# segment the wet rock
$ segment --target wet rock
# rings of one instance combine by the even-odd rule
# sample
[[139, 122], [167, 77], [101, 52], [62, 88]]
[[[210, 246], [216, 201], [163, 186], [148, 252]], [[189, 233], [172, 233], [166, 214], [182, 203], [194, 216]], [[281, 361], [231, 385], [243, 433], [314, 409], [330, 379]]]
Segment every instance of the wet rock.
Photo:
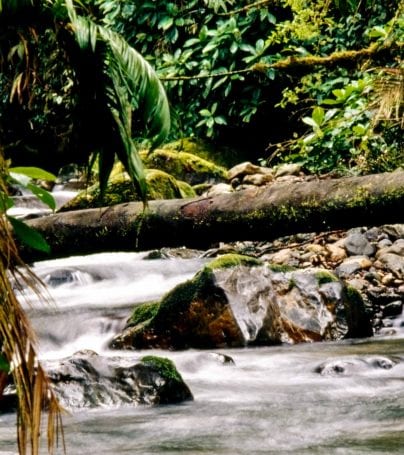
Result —
[[282, 270], [275, 270], [254, 258], [229, 254], [216, 259], [206, 266], [193, 279], [179, 285], [171, 291], [158, 303], [136, 307], [126, 329], [114, 339], [111, 346], [115, 348], [158, 348], [171, 349], [232, 347], [250, 345], [270, 345], [284, 342], [291, 343], [337, 339], [371, 335], [372, 331], [362, 301], [355, 293], [344, 286], [335, 275], [325, 270], [314, 269], [302, 271], [290, 271], [282, 266]]
[[372, 256], [376, 250], [374, 246], [367, 240], [366, 236], [360, 233], [351, 233], [345, 240], [344, 245], [347, 252], [350, 256]]
[[363, 375], [375, 369], [391, 369], [399, 362], [396, 359], [387, 357], [368, 357], [364, 358], [358, 358], [338, 359], [325, 362], [316, 367], [314, 371], [324, 376], [342, 376]]
[[49, 377], [52, 381], [55, 392], [63, 406], [69, 409], [82, 408], [91, 408], [104, 405], [141, 404], [151, 405], [176, 403], [192, 399], [192, 394], [173, 364], [170, 360], [158, 357], [144, 357], [137, 363], [127, 366], [121, 366], [118, 361], [92, 354], [88, 355], [82, 352], [61, 361], [48, 362], [47, 368]]
[[383, 317], [393, 317], [401, 315], [403, 311], [403, 301], [399, 300], [390, 303], [385, 306], [383, 310]]

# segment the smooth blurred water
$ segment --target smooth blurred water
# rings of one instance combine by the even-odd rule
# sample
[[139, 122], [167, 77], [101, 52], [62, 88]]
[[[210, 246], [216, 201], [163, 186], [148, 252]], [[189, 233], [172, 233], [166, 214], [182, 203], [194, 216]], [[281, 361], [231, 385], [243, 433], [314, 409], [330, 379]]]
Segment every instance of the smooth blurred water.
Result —
[[[195, 400], [186, 404], [158, 407], [123, 407], [74, 412], [64, 418], [68, 454], [179, 454], [383, 454], [404, 453], [404, 339], [396, 336], [351, 342], [325, 343], [215, 351], [231, 356], [236, 364], [222, 364], [209, 352], [193, 350], [178, 352], [153, 351], [154, 354], [171, 358], [194, 394]], [[157, 298], [178, 282], [188, 278], [201, 266], [203, 260], [144, 260], [144, 254], [117, 253], [37, 263], [34, 270], [45, 280], [52, 284], [50, 291], [56, 300], [56, 307], [45, 306], [32, 298], [35, 309], [31, 315], [40, 335], [41, 357], [58, 358], [83, 348], [92, 348], [105, 355], [120, 356], [122, 363], [135, 362], [146, 353], [107, 351], [106, 342], [123, 323], [134, 303]], [[0, 454], [15, 453], [15, 415], [0, 415]]]

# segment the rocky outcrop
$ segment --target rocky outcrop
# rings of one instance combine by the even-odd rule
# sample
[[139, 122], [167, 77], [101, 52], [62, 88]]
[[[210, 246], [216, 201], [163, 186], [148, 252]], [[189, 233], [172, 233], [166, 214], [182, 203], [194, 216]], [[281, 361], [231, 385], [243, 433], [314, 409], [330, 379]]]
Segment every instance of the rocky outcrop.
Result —
[[156, 348], [171, 349], [228, 347], [328, 340], [335, 340], [347, 337], [372, 336], [372, 330], [368, 316], [359, 294], [347, 287], [333, 274], [325, 270], [313, 269], [302, 271], [281, 270], [245, 256], [223, 255], [204, 267], [193, 279], [181, 284], [168, 293], [161, 301], [136, 307], [125, 330], [112, 341], [112, 348]]

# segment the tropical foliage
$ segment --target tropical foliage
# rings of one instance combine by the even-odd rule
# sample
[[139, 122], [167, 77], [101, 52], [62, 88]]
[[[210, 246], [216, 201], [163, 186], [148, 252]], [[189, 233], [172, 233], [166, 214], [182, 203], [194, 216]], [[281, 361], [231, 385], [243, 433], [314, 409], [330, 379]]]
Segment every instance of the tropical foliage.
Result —
[[[135, 132], [149, 138], [152, 146], [160, 143], [167, 134], [170, 126], [170, 120], [168, 103], [162, 84], [147, 61], [137, 52], [117, 33], [98, 23], [92, 11], [95, 2], [85, 3], [73, 0], [2, 2], [0, 21], [3, 36], [0, 41], [0, 59], [3, 109], [16, 123], [1, 125], [3, 133], [0, 142], [8, 147], [7, 154], [17, 161], [22, 150], [43, 147], [46, 154], [44, 165], [60, 166], [64, 158], [58, 157], [58, 150], [64, 153], [69, 149], [71, 161], [86, 162], [90, 156], [99, 160], [101, 187], [105, 186], [113, 164], [115, 155], [122, 161], [137, 187], [138, 193], [145, 197], [146, 191], [144, 175], [133, 137]], [[13, 13], [16, 7], [25, 9], [31, 7], [29, 18]]]
[[[152, 62], [166, 86], [174, 112], [173, 136], [193, 134], [250, 148], [252, 160], [260, 156], [273, 162], [286, 159], [301, 161], [310, 171], [329, 172], [337, 166], [343, 171], [370, 172], [392, 169], [400, 163], [402, 128], [396, 118], [402, 118], [402, 64], [400, 59], [404, 33], [403, 4], [397, 0], [281, 0], [240, 2], [236, 0], [170, 1], [123, 2], [98, 0], [104, 23], [120, 32]], [[398, 95], [395, 106], [399, 106], [397, 115], [381, 119], [377, 105], [386, 82]], [[324, 111], [323, 128], [314, 130], [307, 122], [315, 108], [316, 113]], [[346, 88], [353, 91], [343, 99], [332, 92]], [[394, 77], [382, 78], [388, 74], [384, 68], [397, 70]]]
[[[1, 131], [0, 144], [8, 146], [8, 153], [14, 159], [19, 150], [30, 147], [30, 138], [40, 146], [48, 144], [41, 136], [53, 136], [54, 143], [78, 147], [81, 153], [73, 158], [79, 160], [98, 159], [101, 189], [105, 188], [116, 156], [121, 160], [136, 186], [139, 194], [146, 198], [146, 185], [142, 167], [133, 138], [133, 132], [143, 130], [152, 147], [161, 142], [167, 134], [170, 126], [170, 118], [167, 98], [161, 83], [150, 65], [117, 33], [97, 23], [90, 10], [79, 1], [70, 0], [18, 1], [4, 1], [0, 2], [0, 43]], [[48, 245], [37, 233], [18, 220], [5, 214], [14, 202], [7, 192], [8, 186], [16, 183], [25, 187], [53, 209], [56, 205], [50, 194], [33, 183], [32, 179], [54, 180], [54, 175], [34, 167], [8, 167], [2, 146], [0, 152], [0, 400], [11, 376], [18, 396], [18, 437], [19, 453], [26, 454], [28, 446], [32, 455], [39, 454], [41, 419], [45, 409], [48, 414], [48, 450], [52, 451], [59, 433], [61, 411], [45, 373], [38, 361], [32, 331], [14, 291], [24, 285], [31, 287], [36, 293], [44, 293], [41, 284], [19, 258], [14, 235], [30, 247], [48, 251]], [[58, 157], [45, 147], [47, 153], [46, 162], [58, 163]], [[65, 113], [66, 119], [59, 122]]]
[[[38, 293], [43, 292], [40, 283], [20, 259], [5, 211], [10, 205], [10, 199], [7, 194], [5, 183], [10, 180], [10, 173], [0, 152], [0, 402], [5, 388], [10, 382], [8, 377], [12, 377], [18, 398], [18, 412], [17, 419], [19, 452], [24, 455], [30, 446], [30, 454], [35, 455], [39, 453], [39, 439], [42, 415], [46, 408], [48, 415], [48, 450], [52, 451], [61, 428], [61, 410], [44, 371], [38, 362], [35, 345], [35, 338], [27, 318], [15, 294], [15, 290], [27, 285]], [[20, 233], [31, 247], [44, 247], [43, 241], [35, 232], [13, 220], [14, 233]]]

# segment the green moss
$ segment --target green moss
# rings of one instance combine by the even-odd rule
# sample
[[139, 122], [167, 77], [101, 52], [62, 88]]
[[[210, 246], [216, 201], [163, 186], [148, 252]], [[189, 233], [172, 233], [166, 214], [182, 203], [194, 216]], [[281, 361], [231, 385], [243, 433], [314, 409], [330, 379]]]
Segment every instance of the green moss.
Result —
[[162, 199], [169, 199], [180, 198], [182, 197], [180, 189], [175, 178], [167, 173], [160, 170], [154, 169], [146, 169], [146, 180], [148, 187], [148, 197], [153, 200]]
[[319, 286], [320, 285], [327, 283], [333, 282], [337, 282], [339, 281], [337, 277], [332, 273], [326, 270], [322, 270], [317, 272], [316, 272], [315, 276], [316, 276]]
[[128, 321], [128, 325], [135, 325], [146, 322], [146, 321], [150, 320], [157, 314], [160, 304], [159, 302], [150, 302], [139, 305], [135, 307], [129, 320]]
[[285, 273], [294, 271], [298, 268], [285, 264], [280, 264], [270, 263], [268, 266], [272, 272], [277, 273]]
[[170, 359], [154, 356], [149, 355], [141, 358], [141, 360], [144, 364], [148, 365], [157, 370], [160, 375], [164, 378], [182, 382], [182, 379], [174, 364]]
[[[139, 201], [140, 198], [127, 174], [124, 173], [117, 165], [114, 176], [110, 178], [105, 191], [104, 200], [100, 199], [100, 189], [98, 183], [79, 193], [75, 198], [64, 205], [61, 211], [82, 209], [109, 206], [132, 201]], [[145, 169], [146, 182], [148, 187], [147, 196], [149, 200], [182, 198], [182, 194], [175, 178], [165, 172], [155, 169]]]
[[191, 185], [190, 185], [186, 182], [179, 180], [178, 179], [177, 184], [182, 198], [192, 198], [197, 196], [197, 194]]
[[187, 182], [191, 184], [195, 184], [210, 181], [222, 181], [227, 179], [227, 173], [226, 169], [211, 162], [192, 154], [184, 152], [178, 152], [169, 150], [157, 149], [144, 159], [145, 166], [151, 168], [156, 168], [164, 171], [172, 175], [176, 178]]
[[219, 269], [234, 267], [239, 265], [252, 266], [258, 266], [263, 264], [263, 262], [253, 257], [237, 254], [226, 254], [216, 258], [205, 267], [207, 267], [212, 270]]
[[169, 150], [179, 152], [186, 152], [213, 162], [218, 165], [223, 166], [227, 168], [250, 159], [247, 151], [241, 152], [228, 147], [222, 147], [214, 146], [206, 141], [198, 138], [190, 137], [186, 138], [183, 138], [167, 144], [162, 147], [165, 150]]
[[347, 300], [353, 305], [358, 307], [362, 307], [364, 306], [364, 302], [362, 296], [358, 290], [352, 286], [348, 284], [345, 288], [345, 292]]

